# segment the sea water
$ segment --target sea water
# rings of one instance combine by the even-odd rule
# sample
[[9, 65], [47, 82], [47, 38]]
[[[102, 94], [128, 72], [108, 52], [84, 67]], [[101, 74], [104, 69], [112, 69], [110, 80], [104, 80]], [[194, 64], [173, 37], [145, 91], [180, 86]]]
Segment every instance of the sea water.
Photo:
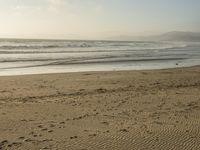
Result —
[[15, 75], [32, 74], [53, 73], [74, 72], [97, 71], [129, 70], [138, 70], [161, 69], [192, 66], [196, 65], [200, 65], [200, 43], [196, 42], [184, 42], [150, 41], [100, 41], [68, 40], [39, 40], [17, 39], [0, 39], [0, 75]]

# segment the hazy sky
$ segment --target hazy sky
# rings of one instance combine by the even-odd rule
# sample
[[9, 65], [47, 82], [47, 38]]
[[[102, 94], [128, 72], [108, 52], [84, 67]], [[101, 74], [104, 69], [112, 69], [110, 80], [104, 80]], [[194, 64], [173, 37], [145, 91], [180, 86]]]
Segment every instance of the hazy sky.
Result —
[[32, 38], [63, 38], [72, 39], [76, 38], [85, 39], [99, 39], [122, 36], [145, 35], [154, 34], [176, 30], [181, 31], [200, 31], [200, 0], [0, 0], [0, 37], [9, 37]]

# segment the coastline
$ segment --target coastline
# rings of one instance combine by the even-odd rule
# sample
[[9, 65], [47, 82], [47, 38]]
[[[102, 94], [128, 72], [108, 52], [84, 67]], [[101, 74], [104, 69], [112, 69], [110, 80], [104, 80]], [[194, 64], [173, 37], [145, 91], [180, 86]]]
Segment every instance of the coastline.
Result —
[[7, 77], [28, 76], [29, 76], [48, 75], [46, 76], [51, 75], [68, 74], [74, 74], [91, 73], [104, 73], [108, 72], [106, 73], [117, 72], [133, 72], [137, 71], [135, 72], [148, 71], [162, 71], [169, 70], [180, 69], [178, 70], [182, 69], [193, 68], [200, 67], [200, 65], [192, 65], [190, 66], [179, 66], [167, 68], [160, 68], [150, 69], [152, 68], [148, 69], [121, 69], [105, 70], [107, 69], [102, 70], [86, 71], [69, 71], [55, 72], [39, 73], [40, 72], [36, 73], [37, 72], [33, 73], [29, 73], [25, 74], [27, 73], [15, 74], [16, 73], [12, 74], [0, 74], [0, 78], [3, 77]]
[[7, 76], [0, 76], [0, 143], [0, 149], [62, 149], [68, 149], [72, 150], [83, 149], [91, 150], [106, 149], [114, 149], [118, 150], [123, 149], [196, 149], [200, 149], [200, 116], [198, 115], [200, 112], [200, 66], [191, 67], [153, 70], [127, 71], [112, 71], [90, 72], [63, 73], [31, 75]]

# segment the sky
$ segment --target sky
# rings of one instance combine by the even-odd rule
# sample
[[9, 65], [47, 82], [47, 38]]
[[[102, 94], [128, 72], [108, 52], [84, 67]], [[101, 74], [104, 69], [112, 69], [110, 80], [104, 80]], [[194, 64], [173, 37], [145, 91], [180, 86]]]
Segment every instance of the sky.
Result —
[[183, 31], [200, 32], [200, 0], [0, 0], [0, 38], [36, 38], [83, 39], [104, 39], [120, 37], [121, 38], [135, 36], [144, 36], [162, 33], [172, 31]]

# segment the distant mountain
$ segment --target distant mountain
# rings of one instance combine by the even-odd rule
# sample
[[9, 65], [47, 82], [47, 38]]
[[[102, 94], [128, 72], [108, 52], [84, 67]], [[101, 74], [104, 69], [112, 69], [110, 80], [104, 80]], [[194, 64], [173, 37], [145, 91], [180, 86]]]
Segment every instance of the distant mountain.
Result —
[[168, 32], [160, 35], [144, 36], [135, 36], [121, 35], [113, 37], [107, 38], [108, 40], [112, 40], [127, 41], [125, 40], [130, 41], [155, 41], [153, 40], [158, 41], [176, 41], [193, 42], [200, 42], [200, 32], [184, 32], [178, 31], [174, 31], [172, 32]]
[[198, 32], [185, 32], [173, 31], [175, 32], [171, 32], [165, 33], [161, 35], [157, 36], [155, 36], [151, 37], [155, 40], [159, 40], [172, 41], [186, 41], [190, 42], [188, 41], [195, 42], [200, 42], [200, 33]]

